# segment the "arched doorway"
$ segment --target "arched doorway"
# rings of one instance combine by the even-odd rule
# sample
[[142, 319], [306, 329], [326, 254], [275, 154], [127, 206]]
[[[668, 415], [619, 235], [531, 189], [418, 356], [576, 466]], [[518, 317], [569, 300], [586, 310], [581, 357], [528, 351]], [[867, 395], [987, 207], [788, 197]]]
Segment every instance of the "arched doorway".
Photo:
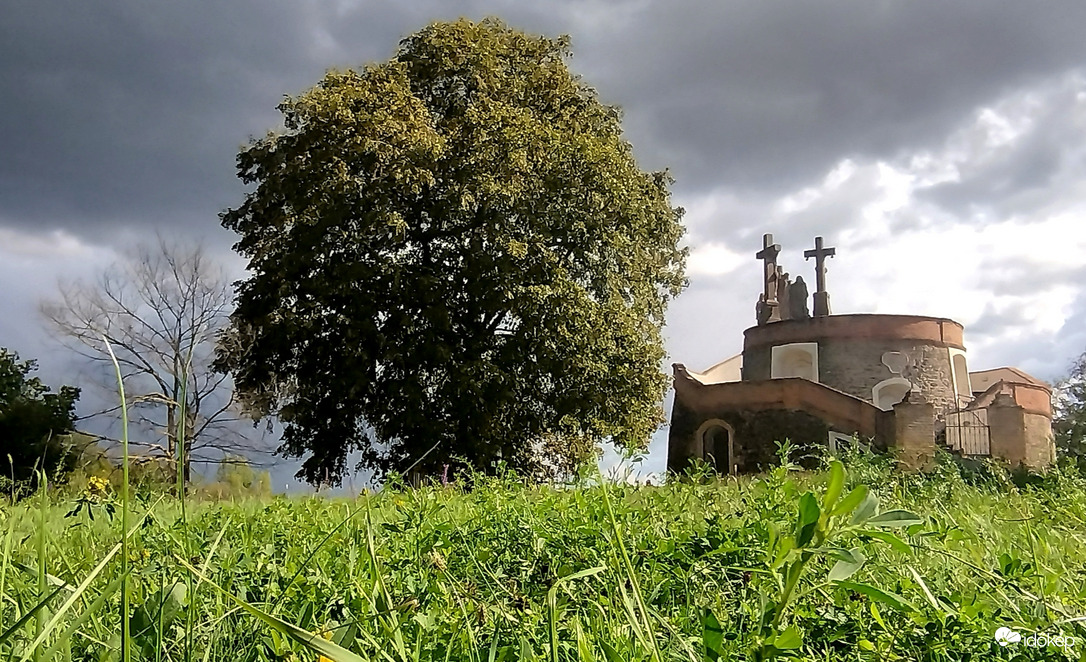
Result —
[[721, 474], [736, 474], [736, 464], [734, 450], [734, 430], [731, 425], [721, 419], [712, 419], [702, 424], [699, 429], [697, 435], [701, 443], [702, 453], [702, 458], [709, 463]]

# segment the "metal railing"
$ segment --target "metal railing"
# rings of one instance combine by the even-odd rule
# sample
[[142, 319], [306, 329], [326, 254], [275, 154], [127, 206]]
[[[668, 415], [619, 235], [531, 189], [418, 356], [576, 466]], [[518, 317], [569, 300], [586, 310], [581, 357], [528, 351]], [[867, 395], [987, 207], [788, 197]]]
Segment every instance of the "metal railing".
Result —
[[987, 420], [987, 409], [977, 409], [975, 410], [958, 410], [947, 413], [945, 417], [946, 427], [946, 445], [964, 456], [990, 456], [990, 431]]

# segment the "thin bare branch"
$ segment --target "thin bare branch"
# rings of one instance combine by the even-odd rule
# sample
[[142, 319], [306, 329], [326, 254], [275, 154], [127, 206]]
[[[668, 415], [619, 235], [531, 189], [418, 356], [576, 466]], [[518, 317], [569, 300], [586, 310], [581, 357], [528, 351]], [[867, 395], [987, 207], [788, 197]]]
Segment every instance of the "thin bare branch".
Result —
[[[153, 245], [140, 245], [125, 253], [124, 258], [101, 272], [93, 282], [60, 282], [56, 299], [41, 303], [41, 313], [53, 335], [91, 367], [109, 361], [100, 338], [106, 338], [113, 347], [126, 382], [133, 382], [131, 403], [135, 423], [158, 439], [150, 446], [173, 450], [179, 436], [182, 408], [186, 409], [184, 442], [187, 454], [196, 449], [209, 449], [223, 456], [229, 452], [265, 452], [246, 436], [229, 377], [211, 370], [217, 340], [227, 323], [232, 304], [232, 286], [223, 268], [209, 260], [202, 245], [174, 245], [160, 236]], [[110, 406], [79, 418], [83, 421], [115, 418], [120, 406]], [[87, 379], [110, 390], [109, 375]], [[179, 402], [187, 374], [185, 403]]]

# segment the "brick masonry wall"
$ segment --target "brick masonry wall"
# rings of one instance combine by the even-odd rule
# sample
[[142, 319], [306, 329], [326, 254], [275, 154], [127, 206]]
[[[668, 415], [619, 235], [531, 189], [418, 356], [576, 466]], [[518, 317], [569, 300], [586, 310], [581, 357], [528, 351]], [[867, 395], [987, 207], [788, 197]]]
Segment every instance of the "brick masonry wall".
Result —
[[905, 401], [894, 406], [894, 437], [892, 445], [901, 463], [908, 469], [920, 469], [931, 465], [935, 455], [934, 432], [934, 408], [930, 403]]
[[1026, 451], [1026, 430], [1025, 413], [1023, 409], [1017, 406], [1009, 399], [1002, 402], [998, 401], [988, 408], [987, 418], [990, 431], [990, 452], [993, 457], [1005, 461], [1013, 467], [1027, 462]]

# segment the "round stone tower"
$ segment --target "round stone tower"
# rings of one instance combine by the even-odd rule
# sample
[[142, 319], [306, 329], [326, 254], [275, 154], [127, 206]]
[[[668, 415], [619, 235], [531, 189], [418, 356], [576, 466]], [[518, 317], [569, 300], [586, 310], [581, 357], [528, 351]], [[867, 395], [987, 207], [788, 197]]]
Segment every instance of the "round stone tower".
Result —
[[972, 396], [963, 340], [963, 326], [949, 319], [920, 316], [857, 314], [817, 316], [812, 318], [783, 320], [746, 329], [744, 336], [742, 381], [755, 381], [789, 377], [803, 377], [872, 403], [888, 411], [910, 390], [935, 406], [937, 414], [962, 407]]

